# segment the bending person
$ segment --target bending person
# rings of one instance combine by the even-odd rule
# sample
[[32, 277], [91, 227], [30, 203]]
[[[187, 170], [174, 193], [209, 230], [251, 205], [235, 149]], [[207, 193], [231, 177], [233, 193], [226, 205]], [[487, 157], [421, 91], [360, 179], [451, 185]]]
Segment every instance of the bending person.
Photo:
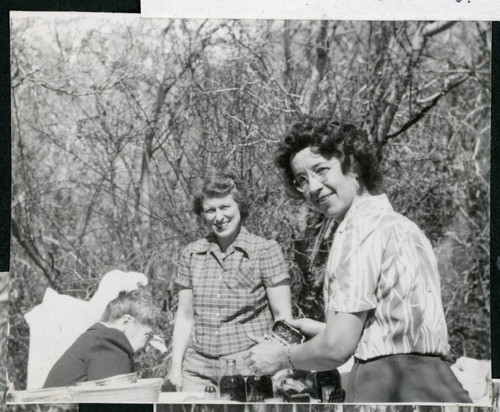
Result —
[[46, 379], [44, 387], [70, 386], [80, 382], [102, 379], [117, 375], [135, 372], [134, 353], [146, 347], [153, 335], [153, 329], [158, 326], [160, 311], [155, 305], [150, 294], [143, 288], [128, 292], [122, 292], [107, 305], [101, 321], [93, 325], [74, 342], [53, 366]]
[[303, 344], [287, 348], [275, 343], [263, 342], [251, 349], [247, 359], [247, 366], [259, 373], [271, 373], [286, 367], [308, 370], [326, 370], [338, 367], [354, 355], [354, 364], [347, 387], [346, 402], [472, 402], [443, 357], [450, 352], [440, 290], [440, 281], [436, 259], [429, 240], [414, 223], [394, 211], [387, 197], [380, 190], [382, 177], [376, 156], [372, 152], [366, 135], [352, 126], [339, 124], [326, 119], [307, 119], [294, 125], [279, 148], [276, 161], [283, 172], [289, 192], [306, 200], [311, 207], [339, 222], [326, 266], [324, 289], [326, 324], [307, 319], [290, 320], [290, 324], [315, 337]]
[[262, 336], [270, 331], [274, 320], [291, 317], [291, 296], [288, 272], [281, 249], [275, 241], [262, 238], [249, 233], [242, 223], [248, 215], [248, 206], [240, 184], [233, 176], [220, 173], [211, 173], [193, 199], [193, 209], [210, 231], [208, 236], [187, 245], [182, 252], [176, 283], [179, 288], [179, 302], [174, 325], [171, 367], [167, 377], [180, 391], [203, 391], [206, 385], [218, 385], [225, 369], [225, 359], [230, 358], [236, 359], [238, 369], [243, 376], [249, 374], [242, 357], [254, 343], [248, 335]]

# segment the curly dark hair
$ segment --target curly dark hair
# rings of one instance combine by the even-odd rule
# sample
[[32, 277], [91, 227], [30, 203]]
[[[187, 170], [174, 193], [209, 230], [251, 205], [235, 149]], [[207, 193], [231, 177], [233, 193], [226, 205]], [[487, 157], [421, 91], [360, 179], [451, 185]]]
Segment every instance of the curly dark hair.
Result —
[[275, 158], [277, 166], [282, 169], [287, 192], [295, 198], [302, 198], [303, 194], [296, 190], [293, 181], [295, 177], [291, 168], [290, 161], [293, 156], [302, 150], [309, 147], [312, 151], [319, 154], [328, 159], [334, 157], [340, 161], [343, 174], [353, 172], [357, 175], [362, 188], [374, 195], [381, 193], [382, 178], [376, 148], [369, 141], [366, 133], [349, 124], [342, 124], [327, 118], [321, 118], [307, 117], [293, 125], [279, 146]]
[[203, 201], [208, 198], [217, 197], [224, 197], [232, 193], [235, 202], [238, 203], [242, 223], [249, 215], [249, 203], [243, 186], [243, 182], [239, 179], [233, 173], [214, 169], [209, 171], [202, 183], [195, 188], [192, 204], [192, 210], [199, 218], [202, 214], [203, 210]]

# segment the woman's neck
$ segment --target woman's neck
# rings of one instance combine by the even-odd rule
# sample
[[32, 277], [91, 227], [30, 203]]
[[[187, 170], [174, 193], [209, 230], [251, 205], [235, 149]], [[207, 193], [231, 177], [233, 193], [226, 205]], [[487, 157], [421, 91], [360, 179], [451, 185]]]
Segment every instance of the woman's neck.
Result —
[[217, 240], [217, 242], [222, 253], [226, 253], [226, 252], [231, 245], [232, 244], [233, 244], [241, 230], [241, 224], [238, 229], [235, 233], [230, 236], [226, 238], [220, 238], [216, 236]]

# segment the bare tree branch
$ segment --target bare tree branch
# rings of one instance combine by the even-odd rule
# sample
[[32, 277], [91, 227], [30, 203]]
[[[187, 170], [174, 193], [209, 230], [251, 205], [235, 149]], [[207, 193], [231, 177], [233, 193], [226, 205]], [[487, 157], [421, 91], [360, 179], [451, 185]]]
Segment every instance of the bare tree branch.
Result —
[[436, 106], [441, 99], [443, 97], [466, 81], [472, 76], [468, 75], [457, 81], [451, 84], [433, 97], [429, 104], [420, 109], [411, 119], [404, 123], [402, 127], [397, 131], [391, 134], [386, 135], [381, 144], [385, 144], [388, 140], [396, 137], [407, 130], [421, 120], [432, 108]]
[[12, 226], [12, 233], [14, 237], [23, 248], [27, 254], [32, 260], [41, 270], [49, 284], [54, 290], [58, 291], [59, 288], [54, 279], [58, 277], [60, 273], [54, 266], [49, 265], [34, 244], [28, 239], [24, 235], [21, 228], [17, 222], [17, 220], [13, 218], [11, 222]]

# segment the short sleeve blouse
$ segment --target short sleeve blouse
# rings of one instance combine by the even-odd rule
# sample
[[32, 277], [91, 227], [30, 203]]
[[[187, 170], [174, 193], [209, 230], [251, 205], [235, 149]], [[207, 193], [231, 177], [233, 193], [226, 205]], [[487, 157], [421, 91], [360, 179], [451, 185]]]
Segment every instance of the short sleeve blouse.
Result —
[[176, 283], [182, 288], [189, 288], [193, 290], [194, 327], [193, 334], [193, 346], [195, 350], [209, 356], [221, 356], [247, 349], [254, 343], [247, 335], [263, 336], [271, 329], [273, 321], [265, 289], [289, 278], [288, 272], [280, 246], [273, 240], [268, 240], [251, 234], [243, 227], [232, 246], [223, 255], [213, 235], [199, 240], [186, 246], [182, 252]]
[[355, 198], [348, 212], [336, 231], [326, 270], [324, 290], [326, 309], [338, 312], [353, 313], [368, 310], [368, 316], [355, 356], [364, 360], [391, 354], [411, 353], [434, 354], [447, 354], [449, 350], [447, 332], [440, 292], [440, 280], [435, 257], [431, 244], [424, 234], [413, 222], [394, 211], [385, 195], [373, 196], [368, 193]]

